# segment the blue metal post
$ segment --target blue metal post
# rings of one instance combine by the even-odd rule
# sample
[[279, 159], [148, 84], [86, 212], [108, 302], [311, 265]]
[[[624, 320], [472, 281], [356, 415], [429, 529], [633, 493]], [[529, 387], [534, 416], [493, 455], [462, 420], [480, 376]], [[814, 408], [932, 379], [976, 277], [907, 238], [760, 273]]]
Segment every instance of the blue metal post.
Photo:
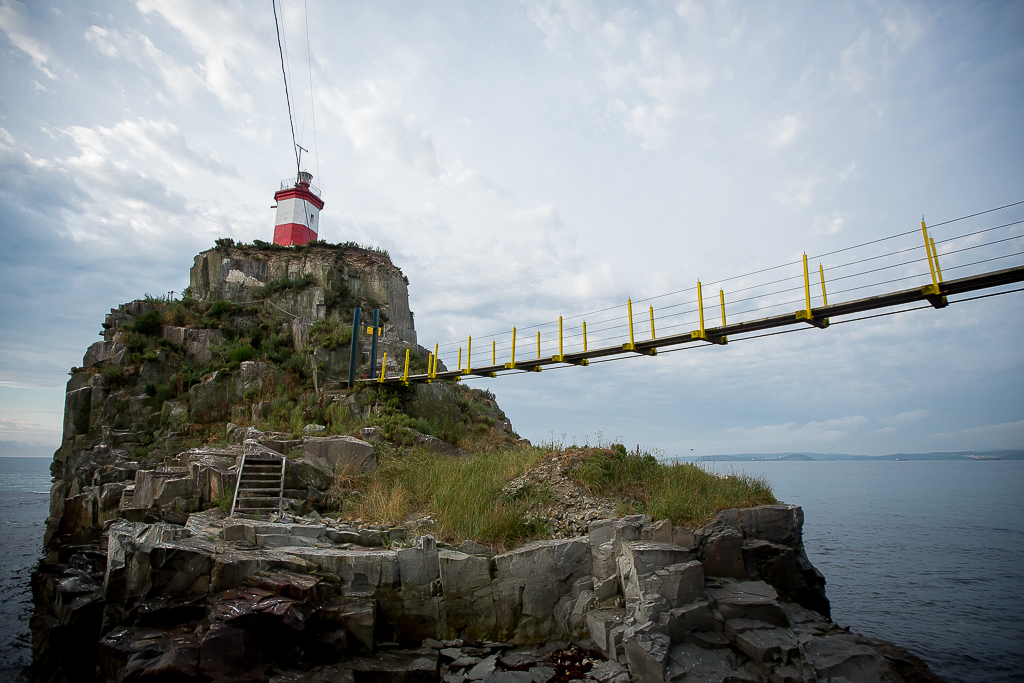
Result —
[[360, 328], [361, 308], [354, 308], [351, 348], [350, 363], [348, 385], [349, 388], [354, 387], [355, 377], [357, 362], [358, 341]]
[[374, 309], [373, 316], [373, 326], [371, 348], [371, 359], [370, 378], [372, 379], [376, 378], [376, 368], [377, 348], [379, 324], [379, 309]]

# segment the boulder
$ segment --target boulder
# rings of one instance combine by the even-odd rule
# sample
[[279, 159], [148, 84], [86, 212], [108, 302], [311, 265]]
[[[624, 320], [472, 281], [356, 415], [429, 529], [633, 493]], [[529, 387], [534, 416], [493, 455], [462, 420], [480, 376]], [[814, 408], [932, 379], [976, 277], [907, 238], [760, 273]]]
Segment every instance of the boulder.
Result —
[[591, 610], [585, 615], [591, 639], [607, 658], [615, 660], [617, 651], [621, 646], [622, 633], [625, 629], [623, 623], [626, 618], [626, 610], [622, 608], [609, 607]]
[[350, 635], [352, 639], [368, 651], [373, 651], [375, 642], [374, 635], [376, 627], [377, 609], [377, 600], [370, 598], [338, 598], [322, 605], [319, 611], [319, 618], [321, 622], [344, 628]]
[[750, 581], [746, 582], [728, 582], [718, 588], [711, 588], [707, 592], [712, 599], [716, 608], [726, 620], [735, 619], [755, 620], [781, 627], [789, 627], [789, 622], [785, 611], [777, 601], [777, 592], [767, 583], [760, 581]]
[[673, 528], [670, 519], [663, 519], [658, 522], [644, 525], [641, 530], [641, 536], [640, 540], [669, 543], [674, 543], [673, 534]]
[[377, 463], [374, 446], [364, 441], [348, 436], [308, 437], [303, 437], [304, 458], [332, 475], [340, 474], [344, 469], [349, 468], [359, 473], [371, 473], [376, 469]]
[[688, 682], [707, 681], [737, 683], [761, 683], [766, 680], [752, 665], [728, 649], [704, 649], [692, 643], [682, 643], [671, 647], [668, 659], [668, 678], [673, 681]]
[[184, 346], [186, 355], [191, 362], [200, 366], [208, 363], [212, 360], [213, 356], [211, 347], [224, 342], [223, 333], [218, 329], [199, 329], [170, 326], [163, 326], [160, 331], [163, 337], [173, 342]]
[[230, 406], [237, 401], [238, 397], [235, 392], [235, 387], [230, 374], [220, 371], [216, 371], [198, 384], [192, 386], [189, 390], [189, 414], [194, 421], [207, 422], [226, 421], [229, 417]]
[[679, 643], [690, 633], [694, 631], [712, 631], [715, 627], [715, 621], [709, 603], [701, 600], [689, 604], [663, 611], [658, 617], [658, 622], [673, 643]]
[[697, 560], [658, 568], [652, 572], [639, 576], [634, 569], [624, 578], [624, 593], [627, 601], [637, 600], [642, 601], [649, 597], [657, 595], [665, 599], [669, 608], [676, 608], [692, 602], [704, 595], [704, 579], [703, 566]]
[[135, 476], [135, 486], [132, 507], [139, 508], [157, 507], [172, 504], [176, 498], [191, 498], [196, 490], [191, 476], [181, 476], [186, 473], [167, 473], [151, 470], [138, 470]]
[[655, 624], [647, 623], [630, 627], [624, 633], [623, 641], [630, 674], [633, 679], [638, 679], [646, 683], [665, 683], [666, 666], [671, 645], [669, 638], [656, 629]]
[[803, 652], [813, 667], [819, 681], [824, 680], [836, 681], [844, 679], [853, 683], [881, 681], [898, 681], [903, 680], [879, 653], [865, 645], [858, 643], [858, 637], [852, 634], [841, 632], [822, 637], [813, 638], [803, 646]]
[[745, 568], [742, 548], [743, 538], [740, 533], [730, 528], [716, 528], [704, 538], [702, 545], [702, 556], [705, 574], [709, 576], [742, 579], [747, 578]]
[[62, 440], [66, 441], [79, 435], [88, 433], [90, 424], [92, 388], [87, 386], [76, 390], [67, 392], [65, 398], [65, 405]]
[[804, 518], [802, 508], [796, 505], [776, 504], [743, 509], [739, 511], [740, 522], [744, 538], [755, 539], [777, 544], [794, 545], [802, 542], [802, 529]]
[[492, 581], [494, 570], [494, 563], [492, 559], [449, 550], [441, 550], [438, 554], [440, 579], [445, 601], [448, 629], [456, 633], [463, 633], [466, 637], [484, 639], [494, 633], [497, 624]]
[[773, 667], [783, 665], [798, 655], [798, 642], [793, 632], [789, 629], [776, 627], [764, 629], [750, 629], [735, 633], [733, 641], [738, 649], [748, 656], [755, 664]]
[[462, 420], [462, 416], [451, 390], [445, 383], [433, 383], [429, 384], [417, 383], [412, 389], [410, 398], [406, 400], [404, 407], [405, 412], [415, 418], [420, 418], [432, 422], [440, 427], [446, 424], [456, 425]]
[[240, 364], [237, 376], [238, 385], [238, 395], [244, 396], [251, 391], [256, 391], [268, 396], [275, 388], [281, 372], [267, 363], [260, 361], [244, 361]]
[[418, 650], [380, 651], [371, 656], [355, 657], [346, 662], [346, 667], [352, 671], [357, 681], [368, 683], [437, 683], [439, 668], [439, 655], [437, 651], [429, 648], [423, 648]]
[[189, 422], [188, 404], [182, 401], [165, 401], [162, 406], [160, 420], [162, 424], [174, 427], [178, 427]]
[[650, 523], [650, 518], [645, 515], [634, 515], [620, 518], [597, 520], [590, 523], [588, 529], [588, 534], [593, 555], [594, 569], [594, 576], [598, 579], [604, 579], [617, 574], [617, 560], [622, 551], [622, 543], [639, 540], [644, 526]]
[[126, 349], [124, 345], [119, 342], [113, 341], [99, 341], [90, 345], [83, 358], [82, 367], [87, 368], [94, 366], [104, 361], [109, 361], [113, 364], [120, 365], [123, 360]]
[[688, 562], [691, 554], [683, 548], [672, 544], [647, 541], [631, 541], [623, 544], [622, 551], [618, 559], [619, 576], [626, 600], [642, 600], [642, 590], [639, 582], [641, 578], [653, 573], [657, 570], [670, 566]]
[[495, 604], [499, 628], [513, 634], [512, 641], [518, 643], [542, 642], [557, 637], [563, 628], [554, 618], [554, 608], [563, 597], [571, 595], [572, 587], [577, 580], [592, 574], [592, 565], [588, 538], [578, 538], [538, 541], [495, 557]]

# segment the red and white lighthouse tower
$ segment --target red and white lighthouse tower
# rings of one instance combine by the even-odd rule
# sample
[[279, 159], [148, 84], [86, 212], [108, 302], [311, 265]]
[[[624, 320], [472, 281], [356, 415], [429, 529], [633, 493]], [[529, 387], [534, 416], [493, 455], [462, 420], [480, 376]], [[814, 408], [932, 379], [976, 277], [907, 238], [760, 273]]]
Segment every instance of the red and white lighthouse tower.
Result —
[[274, 243], [281, 245], [302, 245], [318, 239], [318, 227], [319, 213], [325, 204], [319, 196], [319, 189], [311, 184], [312, 174], [301, 170], [295, 179], [282, 181], [281, 188], [274, 196], [277, 208], [274, 236]]

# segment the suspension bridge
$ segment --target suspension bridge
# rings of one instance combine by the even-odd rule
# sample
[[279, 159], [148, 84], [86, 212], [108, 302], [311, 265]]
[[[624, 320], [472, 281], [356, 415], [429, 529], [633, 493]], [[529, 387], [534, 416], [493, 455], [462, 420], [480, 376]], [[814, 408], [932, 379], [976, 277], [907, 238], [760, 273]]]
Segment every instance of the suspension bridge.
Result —
[[[824, 329], [835, 324], [897, 314], [925, 308], [943, 309], [950, 304], [1020, 291], [1004, 287], [1024, 281], [1024, 256], [1024, 218], [979, 226], [948, 235], [955, 226], [969, 220], [982, 221], [1009, 211], [1022, 212], [1024, 200], [928, 226], [923, 219], [919, 228], [814, 256], [717, 281], [717, 295], [705, 296], [705, 288], [699, 280], [694, 287], [649, 297], [635, 303], [660, 301], [634, 313], [634, 301], [524, 328], [478, 337], [475, 351], [472, 335], [464, 342], [437, 343], [428, 359], [426, 372], [412, 374], [408, 349], [399, 373], [388, 374], [386, 353], [378, 366], [374, 357], [371, 377], [355, 381], [385, 385], [398, 385], [499, 376], [512, 373], [539, 372], [549, 366], [570, 367], [676, 351], [700, 345], [715, 345], [796, 331], [787, 327]], [[950, 297], [997, 288], [997, 292], [950, 301]], [[841, 320], [834, 319], [882, 310], [887, 312]], [[937, 242], [931, 231], [940, 226], [946, 229]], [[837, 297], [854, 293], [862, 296], [836, 302]], [[946, 280], [939, 256], [946, 262], [946, 274], [958, 275]], [[809, 266], [809, 260], [818, 261], [816, 270]], [[765, 316], [772, 308], [785, 311]], [[356, 316], [353, 329], [362, 331]], [[894, 289], [898, 282], [913, 286]], [[449, 363], [456, 369], [439, 369]], [[592, 317], [589, 331], [585, 317]], [[821, 260], [833, 258], [827, 267]]]

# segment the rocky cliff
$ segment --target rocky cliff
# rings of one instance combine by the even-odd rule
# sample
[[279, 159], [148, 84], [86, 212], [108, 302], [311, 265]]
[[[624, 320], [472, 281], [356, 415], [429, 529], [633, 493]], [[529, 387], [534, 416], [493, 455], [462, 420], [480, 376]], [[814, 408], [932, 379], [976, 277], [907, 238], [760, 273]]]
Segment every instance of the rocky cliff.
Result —
[[[727, 509], [693, 527], [614, 512], [624, 501], [598, 498], [570, 476], [568, 456], [554, 451], [494, 493], [494, 507], [511, 506], [531, 488], [544, 490], [529, 544], [504, 549], [474, 540], [444, 544], [432, 515], [411, 515], [395, 524], [343, 514], [344, 502], [380, 494], [363, 483], [381, 466], [411, 450], [456, 464], [477, 457], [483, 447], [526, 448], [491, 395], [446, 382], [393, 389], [340, 387], [331, 356], [348, 352], [344, 314], [353, 305], [383, 308], [391, 324], [388, 348], [418, 350], [402, 274], [379, 252], [349, 248], [264, 249], [227, 245], [198, 255], [184, 300], [139, 300], [113, 310], [104, 323], [104, 340], [90, 347], [68, 382], [63, 443], [54, 456], [45, 558], [33, 576], [33, 681], [322, 681], [438, 683], [566, 683], [570, 680], [670, 682], [938, 681], [919, 659], [893, 645], [864, 638], [831, 623], [824, 581], [803, 552], [801, 508], [783, 504]], [[258, 514], [232, 512], [250, 485], [274, 489], [277, 503]], [[275, 474], [251, 485], [253, 463]]]

